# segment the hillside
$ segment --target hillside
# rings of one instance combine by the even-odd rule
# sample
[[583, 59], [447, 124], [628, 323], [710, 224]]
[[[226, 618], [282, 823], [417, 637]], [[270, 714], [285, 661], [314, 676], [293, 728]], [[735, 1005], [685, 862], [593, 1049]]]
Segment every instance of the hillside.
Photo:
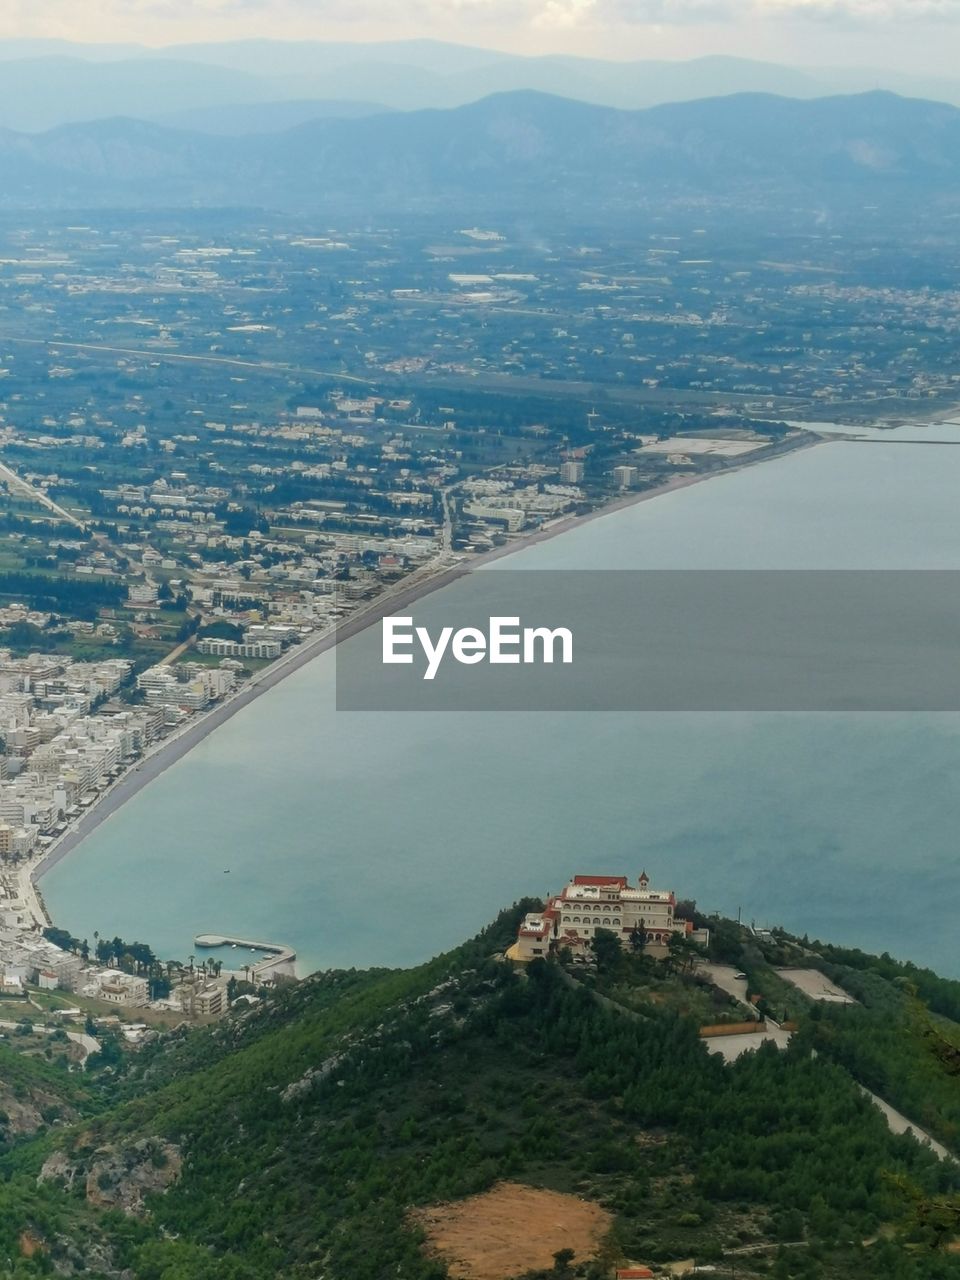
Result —
[[[957, 1232], [956, 1196], [960, 1171], [908, 1137], [896, 1137], [854, 1078], [864, 1072], [895, 1103], [920, 1106], [927, 1124], [955, 1144], [960, 1110], [957, 1086], [930, 1047], [907, 983], [924, 988], [934, 1007], [956, 1011], [960, 985], [889, 961], [829, 948], [816, 952], [782, 936], [761, 944], [733, 924], [717, 925], [717, 953], [748, 965], [751, 987], [769, 1004], [784, 999], [773, 965], [802, 956], [857, 984], [858, 1007], [822, 1009], [796, 996], [797, 1033], [786, 1052], [767, 1046], [728, 1065], [698, 1037], [699, 1016], [707, 988], [680, 965], [667, 972], [638, 957], [601, 955], [598, 972], [572, 975], [539, 960], [521, 972], [498, 957], [514, 932], [522, 903], [469, 945], [409, 972], [320, 973], [207, 1030], [173, 1031], [139, 1053], [93, 1061], [83, 1098], [51, 1130], [17, 1140], [3, 1159], [5, 1182], [0, 1192], [0, 1255], [18, 1260], [6, 1274], [24, 1277], [50, 1273], [145, 1280], [246, 1280], [324, 1276], [332, 1280], [439, 1280], [444, 1276], [608, 1276], [624, 1258], [655, 1267], [692, 1257], [743, 1277], [947, 1277], [960, 1275], [960, 1259], [937, 1247]], [[957, 1037], [960, 1026], [937, 1013], [938, 1035]], [[569, 1241], [576, 1257], [553, 1261], [557, 1241]], [[520, 1231], [514, 1259], [505, 1266], [501, 1249]], [[473, 1262], [465, 1269], [452, 1261], [451, 1247]], [[20, 1071], [42, 1069], [22, 1058]]]
[[42, 134], [0, 133], [0, 160], [5, 175], [2, 207], [147, 207], [239, 205], [321, 210], [336, 215], [442, 211], [503, 217], [519, 213], [594, 218], [617, 209], [624, 213], [662, 199], [735, 200], [741, 205], [786, 208], [825, 200], [859, 209], [864, 201], [922, 202], [956, 196], [960, 179], [960, 110], [882, 93], [804, 101], [768, 96], [743, 95], [625, 112], [535, 93], [499, 94], [459, 109], [316, 120], [276, 134], [224, 138], [125, 119], [64, 126]]

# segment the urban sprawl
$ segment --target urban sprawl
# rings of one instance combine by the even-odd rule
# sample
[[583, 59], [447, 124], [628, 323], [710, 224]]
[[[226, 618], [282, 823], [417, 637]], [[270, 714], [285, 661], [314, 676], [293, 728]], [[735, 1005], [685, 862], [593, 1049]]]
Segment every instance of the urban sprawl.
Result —
[[155, 214], [149, 226], [104, 214], [83, 225], [54, 218], [27, 229], [11, 214], [0, 223], [0, 868], [0, 959], [5, 987], [52, 984], [137, 1006], [152, 995], [198, 1013], [220, 1012], [226, 976], [210, 965], [158, 979], [153, 960], [69, 937], [69, 921], [48, 921], [34, 880], [82, 820], [130, 770], [212, 708], [223, 707], [383, 595], [610, 504], [768, 456], [808, 440], [797, 421], [872, 419], [912, 401], [927, 413], [956, 397], [954, 336], [960, 304], [953, 284], [911, 292], [881, 233], [799, 233], [791, 261], [771, 261], [749, 223], [740, 241], [712, 233], [706, 212], [678, 209], [589, 242], [569, 235], [423, 221], [418, 227], [334, 230], [210, 213], [205, 220]]

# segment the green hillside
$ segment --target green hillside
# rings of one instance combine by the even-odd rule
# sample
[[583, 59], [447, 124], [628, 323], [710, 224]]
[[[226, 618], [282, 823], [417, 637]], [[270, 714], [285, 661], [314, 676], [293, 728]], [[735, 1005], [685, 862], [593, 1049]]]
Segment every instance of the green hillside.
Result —
[[[108, 1056], [83, 1077], [6, 1049], [0, 1065], [61, 1109], [30, 1132], [11, 1138], [0, 1163], [0, 1275], [115, 1277], [131, 1280], [383, 1279], [438, 1280], [448, 1274], [410, 1210], [462, 1200], [504, 1181], [576, 1196], [609, 1212], [611, 1227], [593, 1259], [557, 1257], [543, 1274], [604, 1278], [627, 1259], [656, 1268], [690, 1257], [726, 1276], [815, 1277], [960, 1277], [960, 1258], [944, 1248], [960, 1228], [951, 1197], [960, 1192], [960, 1169], [907, 1137], [893, 1135], [854, 1075], [951, 1144], [960, 1115], [960, 1086], [927, 1034], [933, 1024], [941, 1046], [960, 1030], [945, 1014], [920, 1009], [910, 971], [885, 959], [824, 950], [817, 963], [851, 986], [862, 1003], [850, 1008], [802, 1007], [790, 1048], [765, 1047], [726, 1066], [698, 1036], [703, 985], [681, 960], [659, 971], [633, 956], [604, 955], [596, 972], [572, 974], [540, 960], [520, 971], [500, 959], [524, 903], [464, 948], [408, 972], [326, 973], [281, 990], [210, 1029], [172, 1032], [138, 1054]], [[760, 1000], [775, 964], [799, 954], [798, 944], [782, 937], [761, 945], [731, 927], [719, 929], [716, 945], [748, 967]], [[960, 984], [929, 977], [927, 999], [945, 1008], [960, 995]], [[534, 1274], [519, 1250], [515, 1276]]]

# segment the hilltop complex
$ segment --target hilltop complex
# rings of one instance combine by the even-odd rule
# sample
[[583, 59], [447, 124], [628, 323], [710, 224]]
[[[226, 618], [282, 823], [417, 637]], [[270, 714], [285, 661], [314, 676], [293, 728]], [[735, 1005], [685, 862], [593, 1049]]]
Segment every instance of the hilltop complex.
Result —
[[598, 929], [610, 931], [626, 943], [640, 947], [648, 954], [658, 957], [666, 955], [672, 937], [685, 938], [705, 946], [709, 939], [709, 930], [695, 928], [692, 922], [676, 914], [677, 900], [674, 892], [651, 889], [648, 874], [644, 870], [633, 888], [625, 876], [575, 875], [559, 895], [548, 898], [544, 911], [526, 914], [520, 926], [516, 942], [507, 955], [512, 959], [527, 961], [560, 948], [569, 948], [574, 955], [586, 955]]

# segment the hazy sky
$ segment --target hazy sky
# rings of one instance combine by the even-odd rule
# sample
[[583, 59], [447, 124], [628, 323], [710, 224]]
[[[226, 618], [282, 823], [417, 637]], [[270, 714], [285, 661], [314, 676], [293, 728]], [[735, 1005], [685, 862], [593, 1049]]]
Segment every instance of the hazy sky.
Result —
[[0, 0], [0, 36], [55, 36], [88, 41], [135, 41], [153, 44], [263, 36], [358, 40], [426, 36], [528, 53], [565, 52], [617, 57], [689, 57], [717, 51], [806, 64], [892, 66], [954, 74], [960, 43], [960, 0]]

